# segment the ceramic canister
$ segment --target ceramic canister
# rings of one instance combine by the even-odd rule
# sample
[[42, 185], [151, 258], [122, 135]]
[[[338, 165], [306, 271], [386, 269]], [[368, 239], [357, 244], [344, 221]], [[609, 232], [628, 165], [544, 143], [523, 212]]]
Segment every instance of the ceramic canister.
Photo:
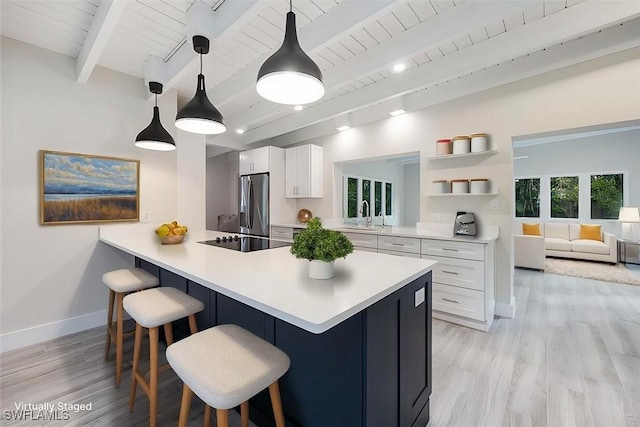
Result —
[[432, 189], [433, 193], [437, 194], [441, 194], [450, 193], [451, 191], [449, 183], [447, 180], [434, 180], [432, 184]]
[[480, 152], [487, 151], [488, 148], [487, 143], [487, 135], [483, 133], [476, 134], [471, 134], [471, 152]]
[[490, 191], [490, 183], [488, 179], [471, 179], [470, 182], [470, 193], [475, 194], [482, 194], [489, 193]]
[[440, 139], [436, 141], [436, 154], [439, 155], [447, 154], [451, 154], [451, 139]]
[[452, 149], [453, 154], [459, 154], [470, 153], [470, 140], [468, 136], [455, 136], [453, 139], [453, 151]]
[[452, 180], [451, 183], [451, 189], [453, 194], [460, 194], [469, 193], [469, 180], [463, 179], [459, 179], [457, 180]]

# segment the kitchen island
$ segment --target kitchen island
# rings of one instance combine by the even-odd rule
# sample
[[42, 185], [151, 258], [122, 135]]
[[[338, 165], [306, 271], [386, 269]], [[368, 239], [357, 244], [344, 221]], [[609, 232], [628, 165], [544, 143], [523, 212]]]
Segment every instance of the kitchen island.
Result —
[[[307, 261], [294, 258], [286, 247], [244, 253], [197, 243], [226, 235], [222, 233], [192, 229], [182, 245], [161, 245], [148, 224], [100, 226], [100, 240], [135, 257], [137, 265], [160, 277], [161, 286], [175, 286], [204, 301], [206, 308], [198, 317], [199, 329], [226, 323], [238, 324], [277, 346], [287, 353], [292, 361], [290, 371], [281, 379], [281, 393], [288, 426], [424, 426], [428, 423], [431, 386], [431, 270], [435, 262], [429, 260], [398, 257], [357, 251], [347, 257], [336, 261], [336, 276], [330, 280], [312, 280], [307, 277]], [[273, 425], [268, 396], [260, 395], [251, 401], [253, 421], [258, 425]]]

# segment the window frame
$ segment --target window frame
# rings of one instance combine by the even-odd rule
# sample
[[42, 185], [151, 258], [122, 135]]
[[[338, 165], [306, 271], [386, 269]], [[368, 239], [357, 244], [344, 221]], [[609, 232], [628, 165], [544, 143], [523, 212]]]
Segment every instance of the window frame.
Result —
[[[342, 216], [345, 221], [357, 221], [367, 217], [362, 216], [361, 210], [362, 198], [362, 180], [368, 180], [371, 182], [369, 192], [369, 198], [368, 202], [372, 219], [380, 216], [375, 214], [375, 182], [381, 182], [381, 205], [385, 211], [385, 220], [394, 220], [396, 211], [396, 204], [394, 198], [398, 191], [394, 181], [366, 176], [347, 174], [343, 174]], [[356, 217], [348, 217], [348, 183], [350, 178], [357, 179], [356, 189], [357, 189], [356, 195], [357, 201]], [[392, 215], [386, 215], [386, 184], [391, 184], [391, 205]]]

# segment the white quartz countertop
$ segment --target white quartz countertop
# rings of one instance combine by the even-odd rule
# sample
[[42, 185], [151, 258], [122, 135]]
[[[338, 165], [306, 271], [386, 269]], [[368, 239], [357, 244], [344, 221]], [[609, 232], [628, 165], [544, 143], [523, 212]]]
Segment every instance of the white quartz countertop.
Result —
[[155, 227], [148, 224], [115, 224], [100, 227], [100, 241], [133, 255], [296, 326], [317, 334], [322, 333], [394, 292], [432, 269], [436, 261], [357, 251], [335, 262], [335, 278], [328, 280], [316, 280], [307, 278], [308, 261], [294, 258], [289, 251], [289, 247], [284, 247], [245, 253], [197, 243], [230, 234], [204, 230], [190, 230], [184, 242], [178, 245], [161, 245], [154, 232]]
[[[488, 226], [483, 228], [478, 236], [471, 237], [463, 236], [453, 237], [453, 226], [439, 224], [431, 227], [424, 228], [395, 226], [385, 226], [383, 229], [380, 225], [370, 226], [347, 226], [349, 225], [326, 227], [331, 229], [343, 232], [354, 233], [372, 234], [381, 236], [385, 235], [390, 236], [424, 238], [439, 240], [458, 241], [465, 241], [477, 243], [489, 243], [498, 239], [499, 235], [498, 227], [494, 226]], [[271, 226], [290, 227], [300, 227], [301, 225], [295, 226], [291, 224], [274, 224]]]

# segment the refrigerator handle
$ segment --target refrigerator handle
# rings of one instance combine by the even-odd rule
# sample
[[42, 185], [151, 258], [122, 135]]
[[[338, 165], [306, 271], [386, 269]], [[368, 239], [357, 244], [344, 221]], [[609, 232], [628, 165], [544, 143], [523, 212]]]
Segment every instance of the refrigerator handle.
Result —
[[[248, 206], [247, 213], [248, 211], [248, 226], [250, 230], [253, 230], [253, 206]], [[253, 183], [252, 180], [249, 180], [249, 200], [251, 201], [250, 205], [255, 204], [254, 193]]]

